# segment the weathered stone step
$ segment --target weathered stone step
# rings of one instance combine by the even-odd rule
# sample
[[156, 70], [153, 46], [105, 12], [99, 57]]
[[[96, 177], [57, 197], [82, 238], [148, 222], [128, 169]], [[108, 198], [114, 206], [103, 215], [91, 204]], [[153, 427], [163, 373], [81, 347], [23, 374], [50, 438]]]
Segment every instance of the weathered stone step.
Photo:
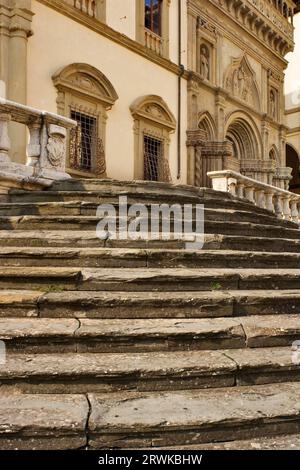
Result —
[[224, 388], [212, 390], [197, 390], [166, 392], [150, 392], [102, 394], [90, 394], [91, 412], [88, 425], [90, 446], [96, 449], [107, 448], [135, 448], [192, 445], [216, 441], [223, 441], [247, 439], [286, 434], [299, 433], [300, 427], [300, 383], [287, 383], [246, 387]]
[[53, 318], [97, 318], [101, 319], [166, 318], [208, 318], [253, 315], [300, 314], [300, 293], [296, 290], [287, 291], [277, 290], [251, 290], [200, 292], [114, 292], [80, 291], [48, 292], [24, 290], [1, 290], [0, 295], [0, 317], [32, 317]]
[[87, 442], [86, 425], [89, 412], [89, 405], [85, 395], [45, 395], [41, 394], [37, 395], [11, 395], [0, 394], [0, 450], [64, 450], [85, 448]]
[[13, 289], [17, 288], [26, 289], [29, 284], [31, 289], [36, 290], [58, 291], [63, 290], [120, 291], [124, 290], [129, 292], [140, 291], [203, 291], [249, 289], [300, 289], [300, 269], [238, 269], [225, 269], [201, 268], [197, 269], [179, 268], [137, 268], [133, 270], [129, 268], [89, 268], [35, 267], [2, 267], [0, 274], [0, 289]]
[[152, 192], [148, 192], [125, 190], [102, 189], [101, 191], [23, 191], [11, 191], [8, 196], [9, 198], [8, 202], [13, 203], [17, 203], [58, 202], [71, 202], [79, 201], [92, 202], [96, 204], [118, 203], [119, 196], [127, 196], [127, 201], [129, 204], [140, 203], [149, 204], [166, 203], [171, 204], [175, 203], [186, 204], [194, 204], [201, 203], [199, 196], [192, 193], [185, 193], [181, 194], [173, 190], [166, 193], [158, 193], [157, 190]]
[[0, 340], [4, 341], [8, 351], [19, 351], [37, 353], [73, 352], [135, 352], [193, 350], [273, 347], [274, 346], [291, 346], [292, 342], [298, 339], [300, 334], [300, 324], [299, 315], [274, 315], [228, 318], [172, 319], [108, 319], [36, 318], [0, 318]]
[[185, 239], [173, 237], [169, 240], [150, 240], [102, 240], [97, 237], [96, 230], [88, 231], [38, 230], [34, 231], [8, 230], [0, 230], [0, 246], [9, 247], [13, 246], [30, 247], [80, 247], [84, 248], [91, 247], [96, 247], [100, 248], [105, 246], [113, 248], [135, 248], [144, 249], [148, 248], [157, 249], [174, 249], [185, 248], [187, 241], [193, 241], [195, 237], [187, 236]]
[[[104, 247], [108, 248], [141, 249], [173, 249], [177, 250], [186, 248], [186, 242], [193, 240], [190, 236], [185, 239], [157, 240], [100, 240], [96, 235], [95, 231], [69, 231], [55, 230], [49, 231], [45, 230], [35, 231], [22, 231], [0, 230], [0, 247], [58, 247], [99, 248]], [[203, 250], [229, 250], [271, 252], [281, 252], [300, 253], [300, 240], [284, 238], [273, 238], [210, 234], [205, 234], [204, 239]]]
[[245, 252], [236, 250], [201, 250], [194, 252], [187, 250], [162, 250], [102, 248], [30, 247], [0, 247], [0, 266], [27, 266], [88, 267], [94, 268], [101, 267], [141, 267], [155, 268], [159, 267], [166, 268], [202, 268], [206, 267], [223, 268], [258, 268], [300, 268], [300, 253]]
[[[257, 251], [276, 252], [283, 252], [300, 253], [300, 244], [298, 239], [276, 238], [230, 235], [212, 234], [207, 234], [205, 237], [204, 250], [236, 250], [253, 252]], [[1, 243], [1, 231], [0, 233], [0, 245]]]
[[[22, 216], [27, 216], [30, 221], [29, 217], [34, 217], [31, 221], [35, 222], [36, 218], [40, 217], [42, 221], [51, 223], [51, 218], [55, 216], [58, 223], [65, 215], [70, 222], [80, 216], [91, 217], [90, 223], [94, 223], [96, 219], [92, 219], [97, 213], [98, 204], [79, 202], [50, 202], [48, 203], [14, 203], [0, 204], [0, 214], [3, 227], [5, 223], [9, 223], [11, 217], [19, 217], [20, 223], [25, 223], [21, 219]], [[240, 209], [236, 208], [232, 209], [228, 208], [208, 208], [204, 207], [205, 220], [220, 221], [250, 222], [255, 223], [264, 223], [268, 225], [274, 225], [293, 228], [297, 228], [297, 225], [291, 221], [279, 219], [270, 213], [257, 213], [250, 207]], [[115, 204], [116, 215], [119, 215], [118, 205]], [[17, 220], [12, 219], [12, 223], [17, 226]], [[147, 208], [151, 215], [151, 206], [148, 205]]]
[[[96, 231], [97, 225], [100, 221], [99, 217], [85, 216], [20, 216], [4, 217], [0, 216], [0, 230], [27, 230], [32, 231], [45, 230], [92, 231]], [[300, 232], [299, 228], [293, 228], [284, 226], [276, 223], [276, 219], [272, 220], [270, 224], [265, 224], [265, 220], [254, 223], [250, 221], [232, 221], [229, 217], [227, 221], [223, 221], [206, 219], [204, 225], [206, 234], [213, 234], [217, 233], [231, 235], [257, 236], [270, 238], [283, 237], [293, 239], [300, 239]], [[168, 231], [172, 232], [177, 229], [177, 225], [174, 226], [174, 221], [172, 220], [165, 226], [161, 219], [156, 218], [158, 229], [163, 232]], [[113, 228], [115, 223], [117, 228], [121, 222], [126, 228], [130, 222], [128, 218], [115, 219], [114, 217], [106, 219], [106, 223], [111, 221]], [[151, 225], [150, 219], [141, 219], [138, 221], [145, 230], [150, 229]], [[195, 231], [197, 227], [196, 221], [191, 221], [191, 230]], [[182, 221], [179, 221], [178, 229], [182, 230]]]
[[98, 205], [103, 203], [116, 204], [119, 202], [119, 196], [127, 196], [127, 200], [128, 204], [141, 203], [146, 204], [160, 204], [164, 203], [171, 204], [203, 204], [208, 208], [224, 208], [240, 210], [249, 210], [255, 213], [269, 215], [270, 217], [270, 212], [244, 200], [233, 197], [227, 193], [212, 191], [205, 189], [196, 191], [179, 193], [173, 188], [167, 193], [160, 193], [157, 188], [153, 192], [143, 191], [119, 190], [115, 191], [110, 189], [98, 191], [33, 191], [35, 192], [14, 190], [9, 193], [9, 203], [29, 203], [34, 204], [38, 203], [63, 202], [76, 203], [80, 202], [91, 203]]
[[242, 349], [211, 351], [190, 351], [106, 354], [88, 353], [82, 354], [76, 353], [50, 354], [8, 354], [5, 365], [0, 365], [0, 383], [2, 392], [41, 393], [89, 393], [123, 391], [148, 391], [192, 389], [241, 386], [259, 384], [300, 381], [300, 367], [293, 362], [290, 347], [285, 348], [269, 348], [248, 350]]

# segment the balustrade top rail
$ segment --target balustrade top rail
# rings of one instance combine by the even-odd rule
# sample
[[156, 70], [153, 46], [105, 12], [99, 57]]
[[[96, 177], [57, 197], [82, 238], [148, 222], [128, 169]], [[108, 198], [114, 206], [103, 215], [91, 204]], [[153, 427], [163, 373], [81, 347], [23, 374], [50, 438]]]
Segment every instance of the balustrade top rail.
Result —
[[39, 109], [34, 108], [2, 98], [0, 98], [0, 114], [6, 113], [9, 114], [12, 121], [27, 125], [31, 124], [30, 123], [39, 121], [42, 122], [43, 118], [47, 118], [47, 122], [52, 124], [59, 125], [68, 129], [70, 129], [77, 126], [76, 121], [50, 112], [38, 110]]

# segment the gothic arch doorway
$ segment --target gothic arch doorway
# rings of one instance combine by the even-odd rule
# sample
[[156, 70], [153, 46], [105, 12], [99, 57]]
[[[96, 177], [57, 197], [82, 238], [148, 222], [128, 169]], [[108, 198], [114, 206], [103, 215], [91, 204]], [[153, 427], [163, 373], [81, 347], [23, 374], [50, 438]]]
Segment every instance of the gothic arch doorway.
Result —
[[286, 148], [286, 166], [292, 168], [292, 179], [290, 182], [290, 190], [296, 193], [300, 194], [300, 157], [296, 150], [295, 151], [294, 147], [287, 143]]
[[259, 145], [255, 133], [250, 125], [247, 121], [242, 118], [237, 117], [229, 126], [226, 133], [226, 140], [232, 143], [233, 147], [233, 151], [234, 157], [240, 161], [241, 163], [246, 160], [255, 160], [259, 159], [260, 152], [259, 151]]

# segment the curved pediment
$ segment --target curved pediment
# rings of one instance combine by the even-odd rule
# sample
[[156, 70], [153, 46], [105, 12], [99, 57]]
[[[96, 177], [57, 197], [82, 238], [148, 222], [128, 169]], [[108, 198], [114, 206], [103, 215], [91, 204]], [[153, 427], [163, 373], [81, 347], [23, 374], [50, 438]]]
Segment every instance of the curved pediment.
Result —
[[136, 100], [130, 108], [132, 115], [136, 118], [143, 118], [162, 125], [163, 126], [173, 131], [176, 127], [176, 122], [175, 118], [169, 108], [165, 102], [161, 97], [154, 95], [149, 95], [140, 98]]
[[246, 102], [251, 105], [257, 109], [260, 109], [260, 97], [258, 88], [256, 80], [256, 75], [250, 64], [250, 63], [246, 55], [244, 55], [240, 58], [233, 58], [231, 64], [228, 68], [225, 74], [224, 81], [224, 87], [231, 95], [240, 99]]
[[110, 108], [118, 98], [118, 96], [113, 86], [104, 74], [97, 69], [87, 64], [76, 64], [72, 64], [60, 70], [52, 77], [54, 84], [58, 90], [68, 90], [78, 94], [87, 96], [105, 103]]

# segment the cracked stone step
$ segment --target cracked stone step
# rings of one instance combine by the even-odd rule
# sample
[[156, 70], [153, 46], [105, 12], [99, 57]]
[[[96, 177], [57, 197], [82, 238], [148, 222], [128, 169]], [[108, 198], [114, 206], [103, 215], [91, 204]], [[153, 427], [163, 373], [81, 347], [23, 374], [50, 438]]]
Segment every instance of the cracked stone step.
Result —
[[[27, 203], [20, 203], [0, 204], [0, 228], [3, 229], [17, 228], [18, 229], [43, 225], [46, 228], [53, 229], [56, 227], [60, 229], [69, 228], [73, 227], [77, 224], [88, 228], [93, 229], [99, 220], [96, 216], [97, 210], [99, 206], [97, 204], [81, 202], [56, 202], [52, 203], [39, 203], [35, 204]], [[279, 219], [273, 214], [256, 213], [250, 210], [240, 209], [228, 209], [208, 208], [204, 207], [204, 216], [206, 221], [233, 222], [248, 222], [256, 224], [261, 224], [277, 226], [279, 227], [296, 229], [299, 227], [293, 222]], [[118, 203], [114, 205], [117, 216], [117, 221], [120, 220]], [[151, 212], [155, 205], [148, 206], [147, 207], [149, 214], [149, 221]], [[170, 221], [174, 219], [173, 214], [171, 214]], [[195, 209], [193, 212], [195, 220]]]
[[87, 442], [86, 430], [86, 426], [89, 410], [88, 402], [84, 395], [46, 395], [42, 394], [36, 395], [11, 395], [6, 396], [0, 393], [0, 450], [64, 450], [84, 448]]
[[226, 318], [176, 319], [117, 319], [83, 319], [79, 320], [70, 318], [0, 318], [0, 339], [4, 341], [9, 350], [19, 350], [39, 352], [54, 352], [59, 347], [63, 351], [76, 352], [112, 352], [170, 350], [237, 348], [247, 347], [252, 348], [284, 346], [289, 346], [300, 337], [299, 315], [273, 315]]
[[0, 383], [2, 393], [91, 393], [124, 391], [149, 391], [195, 389], [257, 385], [275, 383], [300, 381], [300, 369], [299, 364], [294, 364], [290, 347], [285, 348], [267, 348], [251, 350], [240, 349], [211, 351], [190, 351], [105, 354], [90, 353], [78, 354], [67, 353], [57, 354], [8, 354], [5, 366], [0, 364]]
[[287, 346], [291, 347], [293, 342], [300, 338], [300, 328], [299, 315], [289, 315], [271, 315], [227, 318], [229, 317], [190, 319], [99, 319], [93, 319], [83, 318], [79, 320], [70, 318], [0, 318], [0, 340], [5, 341], [7, 349], [13, 351], [21, 350], [31, 352], [56, 352], [59, 347], [61, 351], [72, 352], [113, 352], [138, 351], [193, 350], [237, 348], [253, 348]]
[[38, 230], [34, 231], [8, 230], [0, 230], [0, 247], [10, 247], [14, 246], [23, 247], [78, 247], [82, 248], [95, 247], [99, 248], [104, 247], [116, 248], [153, 249], [174, 249], [185, 248], [187, 242], [194, 241], [194, 237], [186, 236], [185, 239], [173, 237], [169, 240], [102, 240], [97, 237], [96, 230], [90, 231], [86, 231]]
[[[187, 252], [185, 241], [181, 239], [167, 240], [137, 240], [111, 240], [103, 241], [98, 238], [95, 231], [57, 231], [53, 230], [33, 231], [24, 231], [0, 230], [0, 247], [45, 247], [100, 248], [105, 246], [106, 248], [137, 249], [183, 249]], [[272, 252], [279, 252], [300, 253], [300, 240], [295, 239], [255, 237], [212, 234], [205, 234], [203, 250], [226, 250]], [[191, 241], [191, 237], [186, 237], [186, 241]]]
[[201, 349], [236, 348], [245, 347], [245, 338], [243, 329], [239, 320], [226, 318], [192, 320], [188, 319], [173, 319], [113, 320], [83, 319], [79, 321], [75, 319], [37, 318], [0, 318], [0, 340], [4, 341], [8, 351], [18, 351], [38, 353], [73, 352], [112, 352], [139, 351], [143, 352], [152, 351]]
[[[18, 216], [14, 217], [0, 217], [0, 230], [18, 230], [22, 231], [43, 230], [66, 230], [79, 231], [77, 230], [90, 231], [95, 230], [99, 221], [99, 217], [83, 216]], [[300, 239], [300, 232], [298, 228], [294, 228], [260, 223], [246, 222], [207, 220], [206, 218], [205, 223], [205, 234], [212, 234], [216, 233], [230, 235], [258, 236], [272, 238], [283, 237], [293, 239]], [[170, 225], [170, 231], [173, 232], [173, 222]], [[148, 218], [145, 222], [148, 224]], [[111, 219], [114, 223], [114, 218]], [[194, 225], [193, 230], [196, 229]], [[122, 220], [128, 220], [123, 218]]]
[[26, 267], [35, 266], [80, 267], [122, 267], [155, 268], [159, 267], [190, 268], [201, 268], [214, 266], [214, 268], [239, 268], [242, 264], [244, 268], [298, 268], [300, 264], [300, 253], [284, 253], [250, 252], [227, 250], [202, 250], [194, 252], [187, 250], [162, 250], [95, 248], [37, 247], [0, 247], [0, 266], [22, 266]]
[[21, 290], [1, 290], [0, 295], [0, 317], [31, 317], [58, 318], [62, 317], [112, 319], [133, 318], [207, 318], [251, 315], [300, 314], [300, 292], [296, 290], [287, 291], [281, 290], [249, 290], [201, 292], [121, 292], [77, 291], [49, 292]]
[[266, 315], [264, 316], [256, 315], [243, 318], [242, 323], [247, 339], [247, 347], [254, 348], [260, 347], [283, 346], [288, 345], [292, 346], [292, 343], [300, 339], [300, 318], [299, 314], [294, 314], [292, 315]]
[[223, 269], [201, 268], [197, 269], [185, 268], [137, 268], [133, 270], [129, 268], [79, 268], [71, 267], [67, 268], [57, 267], [2, 267], [0, 274], [0, 288], [4, 289], [27, 288], [29, 283], [32, 290], [46, 289], [50, 291], [69, 290], [77, 290], [132, 291], [199, 291], [261, 289], [300, 289], [300, 269], [238, 269]]
[[162, 352], [119, 354], [98, 354], [94, 353], [76, 354], [67, 353], [59, 354], [8, 354], [5, 366], [0, 364], [0, 384], [2, 392], [37, 393], [73, 393], [104, 392], [134, 390], [164, 390], [181, 389], [187, 387], [197, 388], [208, 387], [234, 386], [235, 382], [236, 363], [220, 352], [214, 351], [180, 351], [178, 352]]
[[97, 449], [106, 448], [134, 448], [157, 447], [204, 444], [210, 442], [248, 439], [295, 433], [299, 433], [300, 425], [300, 383], [286, 383], [266, 385], [190, 391], [121, 393], [103, 394], [88, 394], [92, 409], [89, 421], [89, 441], [91, 448]]

